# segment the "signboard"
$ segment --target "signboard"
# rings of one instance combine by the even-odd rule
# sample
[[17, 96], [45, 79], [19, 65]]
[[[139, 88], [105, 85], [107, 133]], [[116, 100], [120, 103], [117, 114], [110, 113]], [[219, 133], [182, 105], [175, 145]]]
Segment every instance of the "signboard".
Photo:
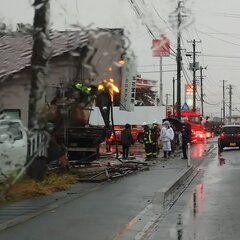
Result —
[[155, 57], [165, 57], [170, 55], [170, 43], [168, 39], [167, 37], [166, 39], [166, 36], [162, 34], [159, 39], [153, 39], [152, 42], [152, 56]]
[[188, 107], [192, 108], [193, 106], [193, 85], [191, 84], [185, 84], [185, 101], [188, 106]]
[[132, 53], [132, 55], [127, 55], [125, 59], [125, 63], [122, 72], [121, 92], [120, 99], [120, 110], [129, 111], [133, 111], [134, 109], [135, 104], [136, 86], [137, 67], [136, 66], [135, 57]]
[[[193, 84], [185, 84], [185, 101], [191, 109], [193, 106]], [[196, 83], [196, 85], [196, 91], [197, 93], [197, 89], [198, 87]]]
[[185, 84], [185, 91], [186, 95], [193, 95], [193, 85], [191, 84]]

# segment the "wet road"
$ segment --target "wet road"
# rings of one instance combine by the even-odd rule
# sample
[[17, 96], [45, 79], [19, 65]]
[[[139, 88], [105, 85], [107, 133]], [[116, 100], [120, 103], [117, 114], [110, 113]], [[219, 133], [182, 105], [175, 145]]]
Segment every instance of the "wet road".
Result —
[[198, 175], [178, 200], [166, 216], [157, 227], [152, 235], [151, 240], [168, 240], [172, 239], [193, 240], [235, 240], [240, 239], [240, 189], [239, 185], [240, 181], [240, 151], [237, 149], [225, 150], [218, 155], [217, 146], [216, 144], [212, 154], [210, 154], [201, 167]]
[[[153, 167], [150, 171], [143, 172], [120, 179], [115, 182], [105, 184], [94, 191], [89, 192], [89, 193], [55, 209], [14, 227], [0, 232], [0, 240], [7, 240], [13, 239], [22, 240], [27, 240], [70, 239], [74, 240], [78, 239], [89, 240], [109, 240], [120, 233], [123, 227], [139, 214], [149, 203], [153, 196], [154, 192], [163, 187], [177, 175], [180, 171], [186, 167], [188, 161], [176, 157]], [[192, 153], [196, 163], [201, 162], [204, 150], [202, 144], [194, 148]], [[133, 232], [133, 237], [137, 234]], [[135, 239], [131, 237], [126, 239]]]

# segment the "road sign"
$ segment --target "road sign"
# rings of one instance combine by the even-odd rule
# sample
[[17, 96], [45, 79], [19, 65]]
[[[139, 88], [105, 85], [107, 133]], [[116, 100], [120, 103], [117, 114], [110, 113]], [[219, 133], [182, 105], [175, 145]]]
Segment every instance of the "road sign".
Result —
[[182, 106], [181, 110], [184, 111], [190, 111], [190, 109], [187, 103], [185, 102]]

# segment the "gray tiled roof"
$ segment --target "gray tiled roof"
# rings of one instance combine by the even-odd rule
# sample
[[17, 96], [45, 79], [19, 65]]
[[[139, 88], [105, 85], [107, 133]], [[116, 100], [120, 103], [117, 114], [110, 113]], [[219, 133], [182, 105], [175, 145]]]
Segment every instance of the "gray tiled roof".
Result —
[[[31, 34], [16, 33], [11, 35], [5, 35], [0, 37], [0, 78], [4, 77], [10, 74], [20, 71], [26, 67], [30, 66], [31, 57], [32, 53], [32, 46], [33, 42]], [[82, 47], [87, 44], [88, 36], [86, 32], [72, 31], [70, 32], [54, 32], [50, 33], [50, 38], [52, 42], [52, 57], [57, 56], [70, 51], [78, 47]]]

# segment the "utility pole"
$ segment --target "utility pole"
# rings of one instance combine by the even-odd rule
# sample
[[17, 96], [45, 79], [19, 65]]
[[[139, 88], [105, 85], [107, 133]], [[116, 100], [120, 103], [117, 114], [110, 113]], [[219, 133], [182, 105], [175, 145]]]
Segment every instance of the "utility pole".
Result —
[[173, 76], [173, 109], [172, 114], [173, 112], [173, 116], [174, 118], [175, 111], [174, 107], [175, 109], [175, 79]]
[[226, 118], [225, 113], [225, 84], [226, 80], [222, 80], [223, 84], [222, 89], [223, 87], [223, 125], [225, 122], [225, 116]]
[[193, 43], [193, 111], [196, 111], [196, 43], [194, 38]]
[[166, 98], [166, 114], [167, 116], [168, 112], [169, 98], [170, 94], [165, 94]]
[[160, 82], [159, 97], [159, 105], [162, 106], [163, 106], [163, 88], [162, 75], [162, 71], [163, 73], [162, 68], [162, 57], [160, 57]]
[[203, 69], [205, 69], [208, 67], [202, 68], [204, 67], [200, 66], [200, 78], [201, 92], [201, 115], [204, 116], [204, 107], [203, 104], [204, 102], [203, 95], [204, 97], [203, 92], [203, 74], [202, 76]]
[[223, 108], [221, 106], [221, 125], [223, 125]]
[[229, 123], [231, 123], [232, 113], [232, 86], [230, 83], [229, 88]]
[[[197, 62], [196, 64], [196, 43], [198, 42], [198, 43], [202, 41], [198, 41], [196, 41], [195, 39], [192, 41], [187, 41], [191, 43], [192, 43], [193, 48], [193, 52], [191, 53], [193, 58], [192, 68], [191, 66], [190, 69], [191, 70], [193, 71], [193, 109], [191, 110], [196, 111], [196, 91], [197, 93], [196, 88], [196, 71], [199, 70], [199, 66]], [[189, 54], [186, 55], [189, 56]]]
[[31, 72], [32, 70], [31, 84], [29, 100], [29, 112], [28, 125], [30, 130], [42, 130], [45, 126], [45, 114], [44, 110], [46, 103], [46, 91], [48, 71], [48, 64], [51, 54], [51, 46], [49, 38], [49, 22], [50, 4], [50, 0], [35, 0], [33, 5], [35, 9], [34, 21], [33, 26], [33, 43], [31, 63]]
[[178, 24], [177, 27], [177, 116], [178, 120], [181, 120], [181, 63], [182, 59], [181, 52], [181, 32], [180, 28], [182, 23], [182, 19], [180, 8], [181, 10], [181, 1], [179, 1], [178, 3], [177, 14], [178, 12], [177, 17]]
[[185, 27], [183, 23], [183, 17], [188, 17], [190, 11], [186, 9], [184, 5], [184, 1], [178, 1], [178, 5], [175, 11], [169, 15], [169, 19], [171, 23], [172, 21], [173, 28], [175, 28], [177, 32], [177, 51], [176, 55], [177, 69], [177, 98], [176, 105], [177, 116], [178, 120], [181, 120], [181, 72], [182, 68], [181, 41], [181, 34], [182, 28], [184, 28]]

